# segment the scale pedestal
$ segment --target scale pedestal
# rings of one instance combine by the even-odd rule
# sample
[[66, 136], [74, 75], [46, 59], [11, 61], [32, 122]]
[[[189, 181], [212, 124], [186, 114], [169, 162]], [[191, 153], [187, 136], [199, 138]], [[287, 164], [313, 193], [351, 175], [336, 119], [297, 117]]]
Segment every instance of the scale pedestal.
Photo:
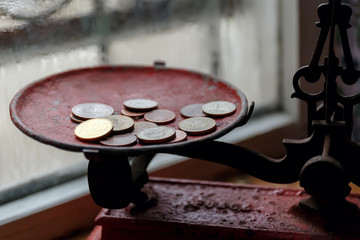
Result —
[[[307, 198], [308, 194], [299, 189], [285, 189], [226, 183], [159, 178], [151, 177], [149, 182], [143, 189], [150, 195], [150, 201], [136, 206], [132, 204], [124, 209], [102, 209], [95, 221], [96, 226], [87, 240], [105, 240], [120, 239], [124, 240], [161, 239], [188, 239], [192, 240], [209, 239], [312, 239], [319, 240], [333, 238], [359, 239], [360, 215], [356, 215], [356, 222], [353, 217], [351, 221], [339, 220], [337, 228], [340, 233], [334, 232], [330, 233], [328, 224], [320, 214], [309, 209], [304, 209], [299, 205], [299, 201]], [[348, 197], [348, 201], [360, 206], [360, 195], [352, 194]]]

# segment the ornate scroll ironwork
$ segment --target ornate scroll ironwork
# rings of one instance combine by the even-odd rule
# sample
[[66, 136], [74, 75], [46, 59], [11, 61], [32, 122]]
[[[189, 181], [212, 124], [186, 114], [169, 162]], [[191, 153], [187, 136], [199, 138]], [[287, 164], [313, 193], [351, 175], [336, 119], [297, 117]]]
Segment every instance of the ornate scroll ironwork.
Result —
[[[351, 27], [349, 22], [353, 10], [347, 5], [343, 4], [338, 0], [330, 0], [329, 3], [320, 5], [318, 9], [318, 15], [320, 20], [316, 25], [322, 29], [313, 55], [309, 65], [301, 68], [295, 73], [293, 80], [293, 84], [295, 92], [291, 97], [296, 97], [307, 102], [308, 106], [308, 114], [309, 134], [312, 134], [311, 125], [313, 120], [324, 120], [328, 123], [333, 122], [335, 117], [336, 120], [340, 120], [345, 121], [348, 137], [351, 137], [353, 121], [353, 107], [360, 102], [360, 93], [353, 96], [343, 96], [338, 93], [336, 80], [339, 76], [344, 84], [351, 85], [355, 84], [360, 74], [360, 72], [355, 69], [348, 38], [347, 29]], [[317, 94], [310, 94], [302, 90], [299, 84], [301, 77], [310, 83], [314, 83], [320, 81], [322, 76], [325, 78], [323, 90]], [[337, 25], [340, 37], [345, 61], [345, 68], [339, 66], [339, 59], [335, 54], [334, 46], [335, 38], [335, 28]], [[320, 58], [323, 51], [328, 35], [329, 37], [329, 47], [328, 56], [326, 57], [323, 65], [319, 65]]]

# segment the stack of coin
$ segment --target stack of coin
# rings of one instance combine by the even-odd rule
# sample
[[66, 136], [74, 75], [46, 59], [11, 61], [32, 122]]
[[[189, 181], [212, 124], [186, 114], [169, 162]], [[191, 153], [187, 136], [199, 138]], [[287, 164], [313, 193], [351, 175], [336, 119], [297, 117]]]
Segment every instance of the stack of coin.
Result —
[[158, 127], [153, 127], [144, 129], [140, 131], [137, 135], [138, 138], [141, 143], [146, 144], [150, 144], [169, 143], [175, 143], [187, 140], [187, 136], [186, 132], [179, 130], [175, 130], [174, 128], [165, 126], [160, 126]]
[[125, 108], [121, 110], [121, 114], [135, 119], [140, 118], [144, 116], [145, 112], [136, 112], [128, 110], [128, 109]]
[[80, 123], [84, 121], [84, 120], [77, 117], [72, 113], [70, 115], [70, 119], [74, 122], [76, 123]]
[[121, 110], [121, 114], [136, 119], [140, 118], [144, 116], [146, 112], [153, 110], [157, 108], [158, 104], [156, 101], [149, 99], [130, 99], [123, 102], [124, 107], [126, 107]]
[[180, 110], [181, 115], [186, 118], [187, 118], [179, 123], [178, 128], [186, 132], [191, 135], [201, 135], [210, 133], [216, 129], [216, 121], [211, 118], [223, 117], [233, 114], [236, 110], [236, 106], [232, 103], [227, 101], [214, 101], [203, 104], [199, 103], [191, 104], [184, 107]]
[[111, 120], [114, 126], [113, 131], [115, 133], [122, 133], [131, 131], [133, 128], [135, 123], [133, 119], [127, 116], [119, 115], [111, 115], [104, 118]]
[[149, 128], [141, 130], [138, 134], [137, 136], [140, 141], [141, 142], [147, 144], [154, 144], [167, 142], [175, 138], [176, 134], [176, 133], [175, 129], [170, 127], [164, 126], [159, 126], [157, 127]]
[[187, 135], [186, 132], [185, 132], [181, 130], [174, 130], [176, 131], [175, 138], [168, 142], [171, 143], [175, 143], [179, 142], [184, 141], [187, 139]]
[[232, 114], [236, 111], [236, 105], [230, 102], [226, 101], [212, 101], [204, 104], [200, 103], [190, 104], [186, 106], [183, 107], [180, 111], [181, 115], [186, 118], [197, 117], [203, 117], [207, 116], [212, 117], [221, 117], [228, 116]]
[[135, 122], [134, 127], [132, 133], [136, 135], [138, 135], [138, 133], [142, 130], [146, 129], [147, 128], [157, 127], [158, 125], [154, 123], [150, 122], [142, 121], [138, 121], [140, 122]]
[[75, 128], [74, 132], [75, 136], [80, 140], [85, 141], [96, 141], [101, 139], [111, 134], [113, 130], [114, 126], [113, 122], [104, 118], [111, 115], [114, 111], [112, 107], [108, 105], [100, 103], [84, 103], [76, 105], [72, 108], [72, 112], [70, 116], [71, 120], [77, 123], [81, 123]]

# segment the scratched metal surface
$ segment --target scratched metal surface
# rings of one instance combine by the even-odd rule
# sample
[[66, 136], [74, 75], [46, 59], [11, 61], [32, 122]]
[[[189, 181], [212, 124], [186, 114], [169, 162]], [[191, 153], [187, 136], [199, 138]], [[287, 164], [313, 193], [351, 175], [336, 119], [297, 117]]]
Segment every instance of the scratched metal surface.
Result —
[[[147, 205], [141, 206], [131, 205], [124, 209], [103, 209], [96, 218], [95, 223], [99, 226], [97, 235], [101, 235], [103, 239], [133, 239], [192, 239], [307, 239], [360, 239], [359, 227], [360, 223], [359, 219], [348, 222], [345, 218], [338, 221], [346, 223], [330, 233], [323, 217], [318, 213], [311, 210], [305, 210], [299, 206], [299, 201], [309, 196], [301, 189], [284, 189], [236, 184], [174, 179], [151, 178], [150, 182], [143, 188], [155, 200]], [[359, 195], [353, 194], [348, 197], [349, 201], [359, 206], [360, 202]]]
[[[214, 77], [207, 75], [180, 69], [128, 66], [104, 66], [93, 68], [79, 69], [50, 76], [34, 83], [20, 90], [15, 96], [10, 104], [10, 112], [12, 120], [17, 127], [27, 135], [43, 143], [67, 150], [74, 151], [83, 151], [83, 149], [94, 149], [128, 155], [135, 155], [153, 151], [160, 152], [170, 152], [175, 147], [180, 147], [197, 142], [218, 138], [236, 127], [245, 117], [247, 113], [247, 101], [243, 93], [226, 83]], [[80, 103], [91, 102], [98, 102], [111, 105], [117, 113], [123, 108], [122, 101], [134, 98], [148, 98], [158, 101], [160, 109], [167, 109], [176, 112], [176, 121], [166, 125], [176, 128], [179, 122], [184, 119], [180, 114], [180, 110], [183, 106], [194, 103], [222, 100], [233, 102], [237, 107], [236, 112], [230, 116], [216, 119], [217, 125], [217, 130], [211, 134], [200, 136], [189, 136], [188, 141], [179, 143], [155, 145], [142, 145], [138, 142], [135, 146], [127, 147], [110, 147], [101, 145], [97, 143], [87, 143], [77, 140], [74, 135], [74, 130], [77, 125], [71, 121], [69, 117], [72, 107]]]

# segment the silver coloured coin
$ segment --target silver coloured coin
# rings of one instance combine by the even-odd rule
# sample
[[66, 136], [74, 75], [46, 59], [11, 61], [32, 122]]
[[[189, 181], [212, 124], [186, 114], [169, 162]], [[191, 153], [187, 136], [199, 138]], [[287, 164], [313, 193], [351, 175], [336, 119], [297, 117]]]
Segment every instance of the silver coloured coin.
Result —
[[169, 110], [161, 109], [157, 109], [159, 110], [154, 110], [145, 114], [144, 117], [145, 120], [151, 122], [153, 122], [159, 124], [166, 124], [171, 122], [175, 120], [176, 116], [175, 113]]
[[178, 126], [179, 128], [180, 129], [191, 135], [200, 135], [209, 133], [216, 129], [216, 122], [215, 120], [208, 117], [195, 117], [193, 118], [188, 118], [180, 122]]
[[74, 116], [78, 118], [88, 120], [86, 119], [98, 118], [102, 118], [113, 114], [114, 111], [112, 107], [108, 105], [100, 103], [84, 103], [76, 105], [72, 108], [72, 112]]
[[142, 130], [146, 129], [147, 128], [157, 127], [158, 125], [154, 123], [150, 122], [143, 121], [139, 122], [135, 122], [133, 131], [132, 132], [133, 134], [138, 135], [138, 133]]
[[194, 103], [196, 104], [191, 104], [184, 107], [180, 110], [180, 114], [184, 117], [188, 118], [193, 117], [204, 117], [206, 116], [202, 110], [203, 103]]
[[134, 120], [130, 117], [122, 115], [111, 115], [104, 118], [111, 120], [114, 126], [113, 128], [113, 132], [118, 133], [126, 132], [127, 131], [131, 131], [131, 130], [134, 126]]
[[100, 143], [104, 145], [117, 147], [122, 146], [129, 146], [135, 144], [137, 141], [137, 137], [133, 134], [123, 134], [119, 135], [114, 135], [110, 136], [105, 139], [100, 141]]
[[157, 108], [158, 104], [156, 101], [149, 99], [131, 99], [124, 101], [123, 104], [127, 109], [135, 111], [148, 111]]
[[202, 107], [202, 111], [206, 114], [210, 116], [219, 117], [225, 116], [233, 114], [236, 110], [236, 105], [230, 102], [226, 101], [215, 101], [204, 104]]
[[170, 127], [164, 126], [160, 126], [158, 127], [148, 128], [143, 130], [139, 132], [137, 136], [140, 141], [140, 142], [145, 143], [151, 144], [167, 142], [175, 137], [176, 133], [175, 129]]

